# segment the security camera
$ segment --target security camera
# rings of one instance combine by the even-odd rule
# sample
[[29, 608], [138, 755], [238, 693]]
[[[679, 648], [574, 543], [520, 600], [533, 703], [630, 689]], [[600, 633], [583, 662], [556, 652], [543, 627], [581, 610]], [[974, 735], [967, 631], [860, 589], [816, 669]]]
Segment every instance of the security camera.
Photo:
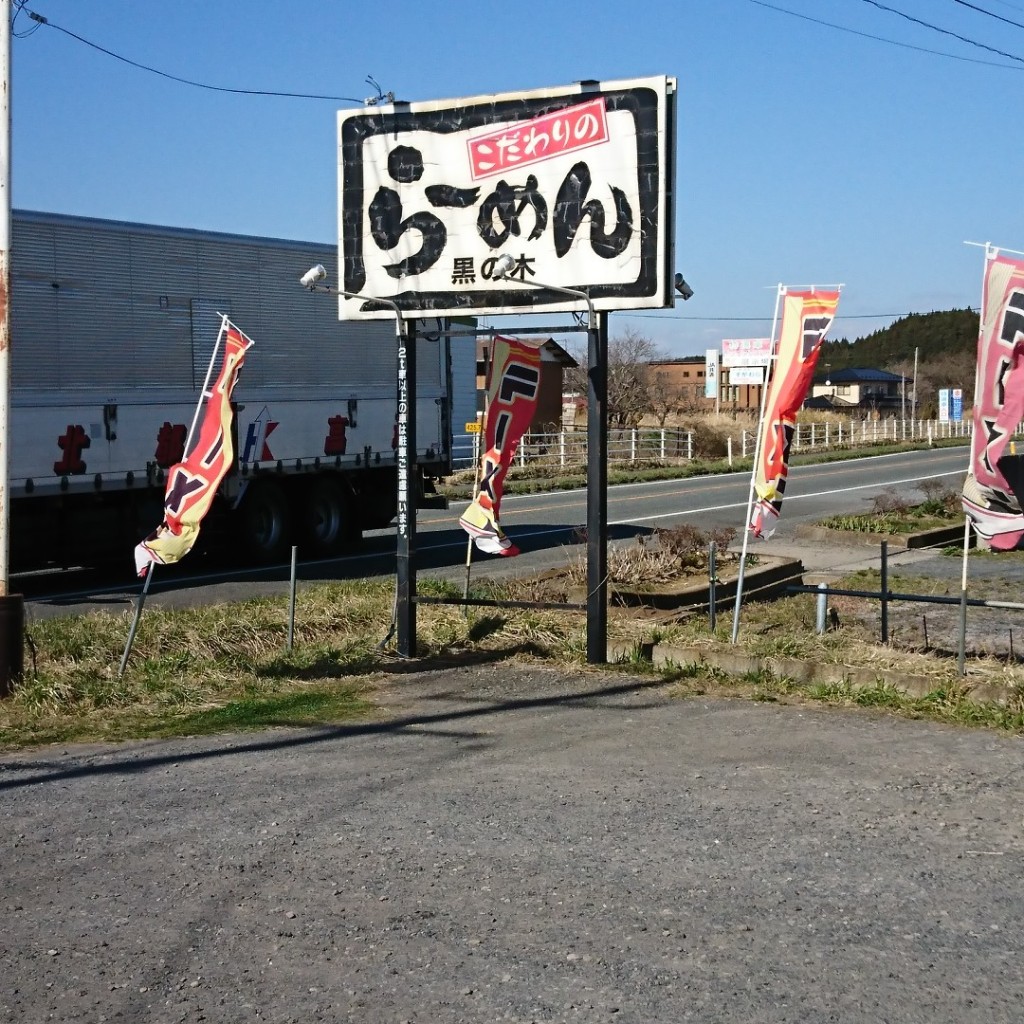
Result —
[[305, 288], [312, 290], [317, 283], [324, 280], [327, 275], [327, 271], [323, 265], [318, 264], [309, 269], [300, 279], [300, 284]]
[[684, 279], [681, 273], [675, 273], [674, 284], [675, 288], [681, 296], [684, 301], [689, 300], [694, 294], [693, 290]]

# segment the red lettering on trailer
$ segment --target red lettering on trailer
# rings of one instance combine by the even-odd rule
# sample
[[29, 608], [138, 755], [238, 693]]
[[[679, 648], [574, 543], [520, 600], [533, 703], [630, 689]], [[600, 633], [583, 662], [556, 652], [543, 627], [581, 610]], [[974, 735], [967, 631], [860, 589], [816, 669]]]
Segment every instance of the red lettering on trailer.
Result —
[[346, 455], [347, 443], [347, 428], [350, 422], [347, 416], [338, 415], [328, 418], [329, 431], [324, 441], [324, 455]]
[[73, 475], [86, 473], [86, 464], [81, 458], [81, 451], [91, 446], [91, 440], [82, 425], [67, 425], [66, 432], [57, 438], [57, 444], [64, 451], [61, 459], [54, 463], [54, 473], [58, 475]]
[[165, 469], [184, 460], [184, 449], [187, 432], [186, 426], [182, 424], [172, 424], [166, 420], [159, 429], [157, 436], [157, 446], [155, 452], [155, 459], [158, 466]]

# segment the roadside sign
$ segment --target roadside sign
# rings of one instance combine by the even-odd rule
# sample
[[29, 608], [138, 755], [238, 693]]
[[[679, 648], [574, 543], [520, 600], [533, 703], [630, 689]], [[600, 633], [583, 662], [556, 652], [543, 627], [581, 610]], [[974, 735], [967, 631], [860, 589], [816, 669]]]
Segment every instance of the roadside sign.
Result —
[[764, 367], [770, 364], [772, 353], [772, 338], [751, 338], [749, 339], [722, 339], [722, 367], [755, 366]]
[[481, 425], [480, 421], [471, 421], [465, 423], [464, 428], [466, 433], [481, 433]]
[[730, 369], [728, 380], [730, 385], [738, 385], [742, 384], [751, 385], [759, 385], [764, 383], [764, 378], [765, 368], [762, 366], [737, 366]]
[[580, 310], [581, 300], [538, 285], [587, 291], [595, 311], [673, 307], [674, 303], [675, 78], [660, 76], [616, 81], [588, 81], [560, 87], [417, 103], [388, 104], [338, 112], [337, 135], [340, 288], [339, 305], [339, 319], [390, 319], [395, 307], [411, 317]]
[[706, 349], [705, 387], [704, 394], [706, 398], [717, 398], [719, 393], [718, 371], [719, 363], [719, 353], [718, 349]]

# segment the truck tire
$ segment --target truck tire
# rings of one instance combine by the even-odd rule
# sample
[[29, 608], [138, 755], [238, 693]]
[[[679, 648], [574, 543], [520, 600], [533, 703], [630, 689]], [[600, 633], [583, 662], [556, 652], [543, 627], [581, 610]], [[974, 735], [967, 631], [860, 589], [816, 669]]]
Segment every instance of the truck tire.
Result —
[[261, 481], [249, 485], [240, 508], [241, 524], [244, 545], [251, 557], [261, 563], [279, 562], [285, 558], [291, 542], [291, 525], [289, 507], [281, 488], [275, 482]]
[[342, 551], [348, 543], [357, 539], [360, 534], [354, 523], [351, 495], [341, 482], [330, 478], [323, 478], [314, 481], [303, 498], [299, 514], [303, 552], [314, 557], [332, 557]]

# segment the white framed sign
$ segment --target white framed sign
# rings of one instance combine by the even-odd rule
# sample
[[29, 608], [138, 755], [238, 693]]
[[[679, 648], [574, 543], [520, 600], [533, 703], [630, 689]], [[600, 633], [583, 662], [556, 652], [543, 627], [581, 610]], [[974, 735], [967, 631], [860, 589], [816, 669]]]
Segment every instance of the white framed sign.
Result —
[[717, 398], [719, 393], [719, 382], [718, 378], [719, 360], [719, 349], [706, 349], [705, 364], [705, 385], [704, 394], [706, 398]]
[[[395, 303], [408, 317], [582, 310], [584, 301], [527, 282], [587, 291], [596, 310], [666, 308], [674, 305], [675, 80], [665, 76], [612, 82], [583, 82], [559, 88], [420, 103], [399, 103], [338, 113], [339, 251], [340, 289], [359, 297], [339, 297], [340, 319], [384, 319], [395, 314], [375, 298]], [[494, 275], [499, 255], [515, 261], [505, 278]]]
[[750, 338], [748, 339], [722, 339], [722, 366], [727, 367], [754, 366], [766, 367], [770, 364], [773, 350], [772, 338]]
[[728, 381], [730, 385], [759, 385], [764, 383], [764, 378], [765, 368], [762, 366], [736, 366], [731, 368], [728, 377]]

